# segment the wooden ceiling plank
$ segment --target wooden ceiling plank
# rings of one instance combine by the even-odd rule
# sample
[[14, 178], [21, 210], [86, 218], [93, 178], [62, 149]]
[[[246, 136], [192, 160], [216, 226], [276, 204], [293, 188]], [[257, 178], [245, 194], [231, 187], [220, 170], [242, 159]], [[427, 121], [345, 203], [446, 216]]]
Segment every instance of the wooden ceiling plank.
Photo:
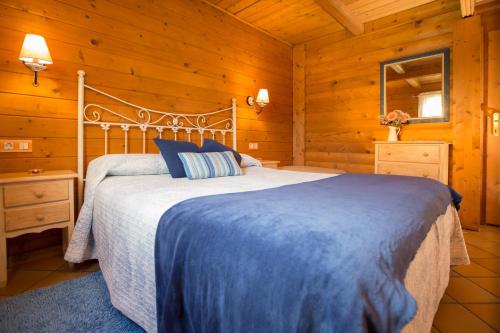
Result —
[[290, 42], [286, 41], [267, 31], [257, 26], [251, 24], [242, 19], [228, 11], [220, 7], [219, 7], [208, 0], [199, 0], [202, 2], [224, 13], [249, 26], [267, 35], [272, 38], [281, 42], [291, 47], [292, 45]]
[[[415, 8], [426, 4], [433, 1], [431, 0], [412, 0], [411, 2], [405, 1], [394, 1], [387, 3], [382, 6], [377, 6], [363, 7], [355, 10], [351, 8], [354, 14], [364, 23], [384, 17], [407, 10]], [[374, 2], [375, 5], [379, 2]]]
[[221, 0], [217, 1], [209, 0], [212, 4], [213, 3], [221, 8], [228, 10], [229, 7], [233, 6], [239, 2], [241, 0]]
[[355, 16], [341, 0], [314, 0], [319, 6], [336, 20], [349, 31], [355, 35], [361, 35], [364, 31], [364, 26], [362, 22]]
[[[253, 24], [260, 26], [269, 23], [285, 26], [289, 26], [292, 28], [294, 27], [296, 18], [302, 16], [306, 16], [315, 8], [308, 8], [303, 6], [299, 4], [293, 4], [272, 12], [264, 16], [261, 16], [257, 19], [252, 21], [252, 25]], [[316, 20], [311, 20], [314, 24]], [[290, 24], [291, 21], [294, 24]]]
[[248, 8], [249, 8], [257, 4], [260, 0], [241, 0], [226, 9], [228, 10], [228, 11], [236, 15]]
[[335, 29], [330, 26], [320, 27], [313, 30], [309, 30], [297, 35], [291, 36], [287, 39], [293, 44], [296, 45], [323, 37], [327, 35], [331, 35], [341, 31], [350, 34], [344, 28], [339, 25], [338, 28]]
[[284, 4], [279, 0], [267, 0], [265, 1], [260, 1], [254, 5], [247, 8], [239, 12], [238, 11], [238, 16], [250, 23], [253, 23], [253, 19], [257, 18], [263, 15], [266, 15], [280, 9]]
[[358, 0], [360, 1], [356, 1], [349, 4], [346, 3], [346, 6], [354, 12], [361, 12], [372, 9], [373, 8], [384, 6], [385, 6], [392, 1], [390, 0], [379, 0], [375, 1], [371, 0]]

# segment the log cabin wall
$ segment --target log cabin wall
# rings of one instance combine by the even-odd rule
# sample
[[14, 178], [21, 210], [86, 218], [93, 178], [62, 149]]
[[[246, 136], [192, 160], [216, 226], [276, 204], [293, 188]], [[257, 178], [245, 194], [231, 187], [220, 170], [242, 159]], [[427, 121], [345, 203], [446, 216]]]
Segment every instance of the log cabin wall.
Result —
[[[247, 152], [249, 142], [259, 142], [259, 150], [250, 152], [254, 156], [292, 163], [292, 48], [254, 29], [198, 0], [143, 1], [125, 0], [95, 0], [91, 1], [53, 0], [42, 1], [26, 0], [1, 0], [0, 8], [0, 138], [33, 140], [33, 153], [0, 153], [0, 172], [22, 171], [32, 168], [76, 170], [77, 102], [77, 69], [83, 69], [87, 72], [86, 83], [137, 104], [173, 112], [202, 112], [230, 106], [232, 96], [238, 98], [238, 146], [240, 151]], [[24, 36], [28, 32], [45, 36], [54, 63], [39, 75], [39, 87], [32, 87], [33, 73], [18, 60]], [[58, 243], [59, 233], [56, 229], [40, 237], [28, 235], [9, 241], [9, 254]], [[246, 95], [256, 94], [259, 88], [269, 88], [271, 102], [258, 117], [245, 102]], [[123, 153], [123, 133], [110, 133], [110, 153]], [[103, 142], [95, 137], [95, 145], [88, 143], [88, 160], [103, 152]], [[140, 133], [129, 133], [130, 152], [140, 152]], [[149, 133], [148, 152], [156, 152], [152, 139], [154, 133]], [[99, 130], [85, 134], [92, 139], [94, 134], [103, 137]]]
[[[380, 90], [379, 63], [388, 60], [443, 48], [451, 48], [451, 81], [452, 97], [450, 122], [441, 123], [411, 124], [402, 129], [401, 140], [442, 140], [453, 144], [450, 163], [451, 184], [466, 197], [461, 213], [464, 226], [476, 229], [481, 218], [482, 197], [480, 193], [482, 186], [481, 174], [482, 124], [481, 104], [483, 99], [481, 91], [482, 81], [481, 69], [484, 63], [481, 36], [481, 18], [491, 26], [494, 18], [498, 18], [498, 7], [495, 12], [488, 10], [475, 17], [462, 19], [459, 1], [443, 0], [434, 2], [376, 20], [365, 24], [365, 33], [354, 37], [343, 31], [324, 38], [305, 43], [305, 165], [339, 168], [351, 172], [370, 173], [374, 171], [374, 141], [387, 139], [387, 128], [379, 124]], [[454, 86], [454, 78], [463, 84]], [[454, 58], [460, 59], [460, 64], [453, 62]], [[454, 54], [454, 45], [460, 54]], [[468, 70], [458, 72], [457, 68], [463, 68]]]
[[[172, 112], [202, 112], [230, 106], [232, 96], [238, 99], [238, 142], [240, 151], [247, 152], [249, 142], [259, 142], [259, 148], [253, 155], [290, 164], [292, 159], [292, 48], [252, 28], [198, 0], [146, 1], [122, 0], [60, 1], [2, 0], [0, 4], [0, 62], [0, 138], [33, 138], [33, 153], [0, 153], [0, 172], [20, 171], [32, 168], [55, 169], [76, 169], [77, 69], [83, 69], [87, 72], [86, 83], [137, 104]], [[55, 63], [39, 75], [40, 86], [36, 88], [31, 85], [34, 74], [17, 59], [26, 32], [44, 35]], [[244, 103], [247, 95], [256, 94], [259, 88], [269, 88], [271, 103], [259, 117]], [[111, 153], [123, 152], [123, 140], [117, 130], [116, 136], [111, 133]], [[140, 132], [130, 134], [131, 152], [140, 152]], [[89, 158], [102, 153], [102, 142], [97, 143], [88, 149]], [[157, 151], [150, 139], [148, 146], [149, 152]], [[88, 138], [102, 133], [94, 131], [86, 134]]]
[[[387, 139], [387, 128], [379, 124], [380, 96], [379, 63], [387, 60], [452, 46], [453, 23], [461, 18], [459, 1], [443, 0], [421, 6], [365, 24], [365, 33], [354, 38], [343, 33], [306, 43], [306, 147], [305, 160], [307, 165], [339, 168], [351, 172], [373, 173], [374, 169], [374, 141]], [[452, 142], [452, 122], [442, 123], [412, 124], [402, 129], [401, 140], [441, 140]]]

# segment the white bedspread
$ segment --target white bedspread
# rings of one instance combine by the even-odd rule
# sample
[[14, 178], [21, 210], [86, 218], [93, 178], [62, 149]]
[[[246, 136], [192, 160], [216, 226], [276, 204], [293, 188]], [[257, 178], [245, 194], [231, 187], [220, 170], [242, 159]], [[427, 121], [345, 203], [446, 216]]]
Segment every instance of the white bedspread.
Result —
[[[204, 179], [202, 180], [174, 179], [167, 175], [120, 176], [106, 177], [107, 170], [113, 166], [113, 162], [107, 162], [88, 175], [84, 206], [81, 211], [65, 259], [71, 262], [80, 262], [90, 259], [98, 258], [114, 306], [149, 332], [156, 332], [156, 309], [154, 253], [155, 233], [160, 217], [168, 208], [181, 201], [198, 196], [263, 189], [325, 178], [335, 176], [330, 174], [318, 174], [286, 171], [255, 167], [244, 169], [245, 176]], [[430, 287], [437, 295], [428, 303], [429, 309], [424, 312], [420, 309], [417, 317], [424, 316], [429, 312], [434, 311], [448, 282], [447, 277], [450, 259], [450, 242], [460, 249], [453, 254], [455, 263], [468, 261], [455, 210], [451, 206], [442, 223], [442, 227], [433, 226], [431, 240], [427, 251], [421, 257], [421, 266], [430, 260], [436, 272], [431, 272], [444, 278], [434, 279], [430, 276], [426, 280], [419, 276], [424, 281], [438, 281]], [[419, 289], [427, 287], [415, 281], [409, 289], [420, 304], [421, 300], [415, 294]], [[422, 275], [423, 265], [413, 274]], [[415, 329], [428, 326], [424, 323], [419, 325], [413, 325]]]
[[[157, 225], [162, 214], [170, 207], [181, 201], [198, 196], [263, 189], [331, 177], [335, 175], [292, 172], [257, 167], [243, 168], [245, 176], [215, 178], [199, 180], [190, 180], [186, 178], [174, 179], [167, 175], [119, 176], [104, 178], [106, 174], [105, 169], [87, 176], [88, 180], [85, 196], [85, 203], [80, 213], [65, 259], [71, 262], [80, 262], [90, 259], [98, 259], [111, 296], [113, 305], [149, 332], [156, 332], [155, 278], [154, 267], [154, 244]], [[111, 167], [108, 163], [103, 169]], [[102, 182], [96, 182], [100, 177]]]

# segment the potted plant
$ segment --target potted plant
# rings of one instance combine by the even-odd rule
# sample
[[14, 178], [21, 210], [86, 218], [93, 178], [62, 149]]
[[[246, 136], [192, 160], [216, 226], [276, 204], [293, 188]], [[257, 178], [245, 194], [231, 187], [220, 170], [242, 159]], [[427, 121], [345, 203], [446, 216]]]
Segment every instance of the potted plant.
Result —
[[400, 110], [394, 110], [385, 115], [382, 119], [381, 123], [389, 127], [389, 132], [388, 141], [395, 142], [393, 141], [398, 141], [398, 136], [400, 132], [402, 126], [408, 123], [410, 116], [409, 114], [404, 112]]

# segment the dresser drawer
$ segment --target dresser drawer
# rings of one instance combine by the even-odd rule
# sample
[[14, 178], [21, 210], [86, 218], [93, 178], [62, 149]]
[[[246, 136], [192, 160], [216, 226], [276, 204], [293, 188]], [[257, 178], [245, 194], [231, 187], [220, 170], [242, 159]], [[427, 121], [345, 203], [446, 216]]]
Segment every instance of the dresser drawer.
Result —
[[378, 159], [381, 161], [412, 162], [419, 163], [440, 163], [440, 146], [436, 145], [426, 145], [404, 144], [381, 144], [378, 149]]
[[379, 162], [378, 165], [378, 174], [397, 175], [412, 176], [428, 178], [440, 180], [439, 169], [440, 171], [440, 165], [436, 164], [410, 163], [401, 163]]
[[45, 204], [27, 207], [9, 209], [5, 211], [5, 231], [10, 231], [39, 226], [62, 222], [70, 221], [70, 202], [61, 202]]
[[58, 180], [56, 181], [34, 182], [27, 184], [22, 184], [8, 185], [4, 187], [4, 208], [26, 205], [45, 203], [49, 202], [67, 200], [68, 198], [68, 180]]

